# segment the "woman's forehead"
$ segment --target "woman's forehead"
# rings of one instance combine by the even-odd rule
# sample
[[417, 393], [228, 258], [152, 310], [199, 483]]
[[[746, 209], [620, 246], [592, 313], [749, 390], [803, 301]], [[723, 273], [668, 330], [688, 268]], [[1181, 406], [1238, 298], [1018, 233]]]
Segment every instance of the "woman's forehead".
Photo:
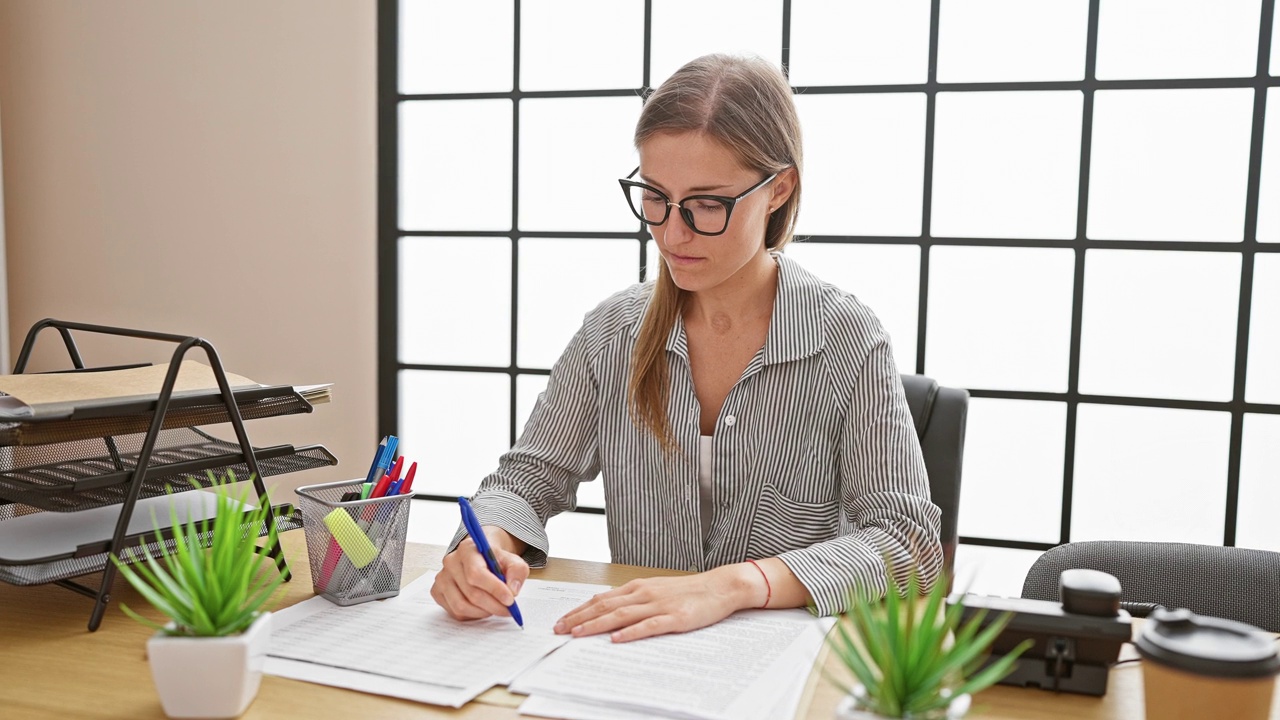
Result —
[[737, 154], [725, 144], [707, 134], [695, 131], [655, 133], [639, 145], [640, 175], [645, 181], [658, 186], [695, 191], [708, 191], [734, 185], [753, 172], [742, 164]]

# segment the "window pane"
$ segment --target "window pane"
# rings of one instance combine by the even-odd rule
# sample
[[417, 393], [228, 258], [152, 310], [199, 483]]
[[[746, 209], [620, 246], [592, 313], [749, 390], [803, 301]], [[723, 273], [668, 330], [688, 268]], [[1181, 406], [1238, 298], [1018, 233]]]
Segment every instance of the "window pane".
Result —
[[1226, 413], [1155, 408], [1082, 404], [1078, 409], [1071, 540], [1134, 540], [1221, 544], [1223, 538], [1230, 415]]
[[921, 227], [926, 97], [921, 93], [905, 94], [796, 96], [796, 103], [802, 124], [805, 147], [803, 210], [798, 217], [798, 234], [920, 236]]
[[[523, 432], [540, 394], [545, 391], [550, 376], [540, 375], [519, 374], [517, 378], [516, 390], [517, 394], [517, 432]], [[580, 484], [578, 492], [578, 507], [604, 508], [604, 497], [602, 484], [598, 475], [593, 481]]]
[[1227, 401], [1232, 395], [1241, 262], [1239, 254], [1110, 250], [1089, 250], [1086, 258], [1079, 389], [1087, 394], [1194, 399]]
[[1242, 241], [1252, 117], [1253, 89], [1238, 89], [1121, 90], [1096, 92], [1092, 145], [1087, 234], [1092, 239]]
[[1042, 553], [1038, 551], [988, 547], [961, 544], [957, 549], [955, 560], [955, 588], [978, 594], [1012, 597], [1019, 597], [1027, 572]]
[[[1066, 407], [1065, 403], [971, 398], [967, 415], [963, 478], [958, 531], [962, 536], [1057, 543], [1060, 538], [1064, 441], [1066, 424]], [[1017, 512], [1010, 512], [1010, 498], [1017, 498]]]
[[1096, 75], [1098, 79], [1240, 77], [1254, 76], [1256, 68], [1261, 0], [1105, 0], [1100, 9]]
[[656, 244], [651, 238], [645, 241], [646, 253], [646, 273], [645, 275], [646, 281], [653, 281], [657, 276], [659, 265], [662, 262], [660, 253], [657, 248]]
[[939, 237], [1030, 237], [1056, 239], [1074, 239], [1076, 230], [1083, 94], [1078, 92], [987, 92], [941, 93], [937, 95], [933, 192], [932, 235]]
[[[1280, 242], [1280, 99], [1280, 90], [1271, 87], [1268, 91], [1265, 115], [1263, 153], [1260, 182], [1256, 238], [1257, 242]], [[1275, 44], [1280, 46], [1280, 38], [1276, 38]]]
[[604, 3], [593, 0], [558, 0], [554, 2], [526, 2], [521, 4], [521, 37], [520, 88], [525, 91], [582, 89], [639, 88], [642, 81], [644, 13], [643, 0], [614, 0]]
[[510, 361], [511, 241], [506, 238], [456, 238], [410, 237], [399, 240], [399, 307], [398, 332], [400, 361], [409, 363], [507, 366]]
[[890, 335], [895, 360], [900, 373], [914, 373], [916, 361], [919, 293], [920, 249], [918, 245], [885, 245], [814, 243], [799, 242], [787, 245], [786, 253], [822, 279], [856, 296], [871, 309]]
[[989, 248], [936, 246], [930, 251], [929, 308], [927, 320], [926, 373], [945, 385], [992, 389], [1065, 391], [1067, 387], [1075, 252], [1068, 249]]
[[1260, 253], [1255, 256], [1252, 300], [1251, 304], [1246, 386], [1246, 400], [1250, 402], [1280, 404], [1280, 316], [1280, 254]]
[[[510, 377], [500, 373], [483, 373], [416, 371], [406, 370], [399, 373], [399, 386], [401, 454], [419, 459], [420, 468], [426, 475], [415, 480], [415, 490], [437, 494], [471, 496], [483, 478], [497, 468], [499, 456], [510, 447], [508, 422]], [[421, 465], [425, 458], [431, 459], [426, 468]]]
[[1280, 42], [1277, 42], [1277, 38], [1280, 38], [1280, 13], [1273, 13], [1273, 25], [1271, 47], [1271, 57], [1269, 74], [1272, 76], [1280, 76]]
[[1237, 546], [1280, 551], [1280, 523], [1276, 523], [1276, 508], [1280, 506], [1280, 415], [1245, 414], [1244, 418], [1237, 523]]
[[605, 516], [596, 514], [564, 513], [551, 519], [547, 526], [549, 548], [553, 557], [598, 562], [610, 562], [611, 558]]
[[545, 375], [518, 374], [516, 379], [517, 409], [517, 419], [516, 423], [517, 433], [522, 432], [525, 427], [540, 394], [545, 390], [549, 376]]
[[401, 93], [410, 94], [509, 91], [512, 87], [514, 6], [512, 0], [472, 0], [468, 2], [446, 2], [439, 0], [400, 0], [399, 76]]
[[[446, 546], [450, 542], [461, 523], [459, 505], [456, 501], [450, 502], [415, 499], [412, 504], [408, 521], [407, 542]], [[435, 494], [436, 490], [417, 489], [417, 480], [415, 477], [415, 491]]]
[[781, 65], [782, 0], [703, 0], [693, 3], [682, 0], [652, 0], [651, 62], [650, 85], [656, 87], [684, 64], [700, 56], [710, 53], [720, 53], [756, 55], [776, 65]]
[[937, 78], [942, 83], [1012, 81], [1083, 80], [1088, 20], [1088, 0], [971, 0], [963, 3], [948, 2], [940, 16]]
[[824, 0], [793, 0], [791, 7], [791, 31], [790, 80], [794, 86], [924, 83], [928, 76], [930, 5], [929, 0], [851, 0], [835, 3]]
[[567, 98], [522, 100], [520, 108], [520, 158], [519, 225], [521, 230], [602, 231], [635, 231], [638, 223], [628, 207], [616, 180], [627, 175], [637, 164], [632, 138], [641, 105], [638, 98], [608, 97], [604, 98]]
[[520, 244], [519, 318], [517, 356], [520, 367], [550, 368], [581, 325], [585, 314], [611, 295], [637, 282], [639, 263], [639, 246], [635, 240], [617, 239], [543, 239], [521, 238]]
[[510, 100], [404, 102], [400, 106], [400, 140], [399, 219], [401, 228], [411, 230], [509, 230], [511, 226], [511, 180], [512, 108]]

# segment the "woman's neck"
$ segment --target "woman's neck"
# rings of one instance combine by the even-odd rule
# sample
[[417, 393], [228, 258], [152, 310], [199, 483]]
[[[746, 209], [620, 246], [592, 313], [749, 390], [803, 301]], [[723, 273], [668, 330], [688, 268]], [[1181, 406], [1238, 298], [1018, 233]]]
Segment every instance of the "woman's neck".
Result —
[[776, 260], [767, 250], [763, 250], [738, 272], [716, 287], [690, 294], [685, 304], [684, 319], [687, 325], [696, 325], [723, 333], [742, 324], [769, 318], [772, 312], [778, 281], [778, 266]]

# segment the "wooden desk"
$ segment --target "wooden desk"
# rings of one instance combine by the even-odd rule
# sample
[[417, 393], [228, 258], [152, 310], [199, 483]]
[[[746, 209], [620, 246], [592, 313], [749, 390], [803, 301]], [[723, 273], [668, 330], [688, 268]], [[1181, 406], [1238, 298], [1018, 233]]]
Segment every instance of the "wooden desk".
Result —
[[[94, 634], [85, 629], [92, 603], [87, 598], [55, 586], [19, 587], [0, 585], [0, 716], [35, 720], [77, 718], [141, 720], [164, 717], [151, 680], [144, 650], [149, 630], [126, 617], [118, 608], [120, 602], [159, 619], [128, 585], [119, 581], [101, 628]], [[430, 718], [507, 719], [518, 717], [513, 705], [519, 700], [498, 688], [458, 711], [265, 675], [257, 698], [243, 717], [249, 720], [276, 718]], [[1142, 719], [1141, 665], [1127, 664], [1114, 669], [1108, 694], [1099, 698], [999, 687], [978, 695], [972, 718], [1092, 718], [1115, 720]], [[566, 581], [618, 585], [637, 577], [672, 574], [645, 568], [553, 559], [547, 569], [533, 572], [533, 577]], [[303, 533], [291, 531], [283, 536], [285, 551], [296, 577], [286, 585], [282, 607], [312, 597]], [[814, 672], [797, 717], [829, 719], [841, 693]], [[442, 547], [411, 545], [406, 550], [405, 583], [429, 570], [438, 569]], [[1280, 720], [1279, 697], [1271, 717]]]

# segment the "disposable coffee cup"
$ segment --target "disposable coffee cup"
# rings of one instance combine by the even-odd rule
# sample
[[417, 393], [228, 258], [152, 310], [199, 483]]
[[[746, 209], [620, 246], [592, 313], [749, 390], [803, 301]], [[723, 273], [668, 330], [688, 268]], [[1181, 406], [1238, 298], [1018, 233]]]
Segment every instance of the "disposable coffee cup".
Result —
[[1135, 644], [1143, 660], [1144, 695], [1147, 720], [1200, 720], [1204, 718], [1231, 718], [1235, 720], [1268, 720], [1279, 664], [1275, 637], [1251, 625], [1219, 618], [1197, 615], [1186, 609], [1169, 610], [1162, 607], [1156, 609], [1144, 625]]

